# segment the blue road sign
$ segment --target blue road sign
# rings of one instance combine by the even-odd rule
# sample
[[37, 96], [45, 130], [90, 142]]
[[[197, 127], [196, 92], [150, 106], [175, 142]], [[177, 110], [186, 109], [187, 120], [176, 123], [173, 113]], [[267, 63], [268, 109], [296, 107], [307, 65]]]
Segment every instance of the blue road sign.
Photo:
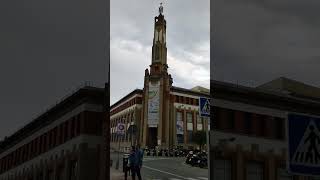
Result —
[[303, 175], [314, 176], [320, 176], [320, 130], [319, 132], [320, 126], [320, 118], [312, 117], [304, 115], [296, 114], [288, 114], [287, 131], [288, 129], [288, 161], [287, 166], [290, 173]]
[[209, 98], [201, 97], [200, 96], [199, 101], [200, 117], [210, 117], [210, 100]]

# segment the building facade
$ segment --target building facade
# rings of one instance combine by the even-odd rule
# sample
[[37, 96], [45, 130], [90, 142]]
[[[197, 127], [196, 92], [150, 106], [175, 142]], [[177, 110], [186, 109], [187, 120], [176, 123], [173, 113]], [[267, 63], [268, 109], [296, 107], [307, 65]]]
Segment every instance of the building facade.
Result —
[[[173, 86], [173, 79], [168, 72], [166, 37], [166, 21], [161, 9], [159, 15], [154, 18], [154, 33], [152, 49], [152, 58], [150, 68], [145, 70], [144, 85], [143, 89], [136, 90], [126, 96], [111, 106], [111, 147], [118, 148], [120, 140], [120, 146], [124, 148], [135, 144], [139, 144], [143, 147], [154, 147], [171, 148], [179, 146], [192, 148], [196, 146], [192, 140], [192, 133], [199, 130], [204, 131], [208, 131], [208, 119], [199, 117], [199, 97], [210, 97], [209, 90], [204, 88], [198, 87], [191, 89], [186, 89]], [[125, 123], [127, 126], [127, 133], [123, 136], [117, 136], [116, 128], [118, 123]], [[130, 132], [130, 125], [135, 126], [135, 133]], [[180, 128], [177, 132], [177, 124]]]
[[292, 112], [306, 114], [316, 116], [320, 116], [320, 98], [314, 94], [310, 96], [310, 91], [306, 93], [305, 89], [313, 89], [315, 93], [319, 92], [319, 88], [304, 85], [306, 88], [301, 88], [302, 83], [285, 78], [280, 78], [255, 88], [244, 87], [232, 84], [215, 81], [210, 82], [213, 90], [213, 98], [212, 111], [213, 115], [212, 122], [213, 125], [210, 134], [210, 164], [211, 162], [210, 177], [221, 180], [242, 180], [249, 179], [260, 180], [264, 179], [269, 180], [314, 180], [318, 178], [289, 174], [286, 169], [287, 163], [287, 133], [286, 129], [287, 113]]
[[101, 160], [103, 149], [102, 123], [105, 118], [103, 111], [104, 89], [89, 87], [84, 87], [49, 110], [0, 143], [0, 180], [72, 180], [103, 179], [104, 167]]

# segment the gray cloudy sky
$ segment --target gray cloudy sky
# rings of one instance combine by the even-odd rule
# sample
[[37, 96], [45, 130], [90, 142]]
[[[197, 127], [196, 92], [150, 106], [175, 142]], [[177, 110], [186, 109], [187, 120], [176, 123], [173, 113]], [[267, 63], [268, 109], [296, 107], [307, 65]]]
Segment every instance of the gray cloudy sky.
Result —
[[0, 1], [0, 80], [1, 84], [0, 95], [0, 139], [7, 135], [11, 134], [41, 113], [85, 81], [90, 81], [102, 87], [106, 79], [106, 63], [105, 52], [107, 17], [107, 1], [93, 0], [32, 0], [26, 1], [11, 0], [7, 1]]
[[244, 0], [230, 0], [228, 1], [216, 0], [212, 7], [212, 11], [214, 15], [212, 19], [212, 31], [211, 38], [215, 40], [211, 42], [214, 44], [213, 59], [211, 59], [211, 78], [235, 83], [238, 82], [245, 85], [258, 85], [264, 82], [271, 80], [280, 76], [284, 76], [310, 84], [320, 86], [320, 77], [318, 72], [320, 68], [320, 10], [320, 2], [315, 0], [266, 0], [262, 1]]
[[158, 15], [159, 2], [163, 2], [164, 10], [164, 15], [167, 21], [167, 37], [168, 59], [169, 73], [172, 74], [174, 86], [189, 88], [199, 85], [209, 88], [210, 72], [210, 11], [209, 0], [202, 0], [198, 1], [190, 0], [176, 0], [172, 1], [146, 0], [133, 1], [129, 0], [111, 0], [111, 22], [110, 26], [111, 36], [110, 48], [111, 58], [111, 72], [110, 76], [111, 88], [111, 105], [137, 87], [143, 89], [144, 74], [144, 70], [149, 67], [151, 60], [151, 51], [153, 35], [154, 21], [154, 17]]

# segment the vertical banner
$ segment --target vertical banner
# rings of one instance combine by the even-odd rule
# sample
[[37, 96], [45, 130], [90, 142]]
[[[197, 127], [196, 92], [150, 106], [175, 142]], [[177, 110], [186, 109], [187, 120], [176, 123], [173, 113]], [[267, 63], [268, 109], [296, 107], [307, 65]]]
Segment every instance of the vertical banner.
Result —
[[148, 123], [149, 127], [157, 127], [157, 126], [159, 122], [159, 118], [160, 102], [160, 83], [159, 81], [153, 85], [150, 81], [149, 85], [148, 100]]
[[184, 133], [183, 123], [182, 116], [182, 112], [177, 112], [176, 115], [176, 134], [181, 135], [185, 134]]
[[183, 125], [183, 121], [179, 120], [178, 119], [176, 126], [177, 131], [176, 129], [177, 132], [175, 133], [178, 134], [183, 135], [184, 133]]

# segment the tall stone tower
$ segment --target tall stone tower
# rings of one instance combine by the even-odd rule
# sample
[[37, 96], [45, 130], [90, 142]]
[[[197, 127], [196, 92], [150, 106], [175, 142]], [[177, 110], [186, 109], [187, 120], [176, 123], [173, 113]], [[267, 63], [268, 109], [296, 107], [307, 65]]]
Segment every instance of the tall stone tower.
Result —
[[142, 140], [142, 146], [154, 147], [155, 146], [162, 146], [167, 147], [169, 140], [169, 111], [170, 93], [170, 89], [172, 85], [172, 80], [171, 75], [168, 74], [167, 56], [166, 37], [166, 21], [163, 14], [163, 9], [162, 4], [160, 4], [159, 11], [159, 15], [154, 18], [154, 33], [152, 51], [152, 59], [150, 67], [150, 73], [148, 69], [145, 70], [144, 88], [143, 113], [142, 126], [140, 132], [140, 137]]

